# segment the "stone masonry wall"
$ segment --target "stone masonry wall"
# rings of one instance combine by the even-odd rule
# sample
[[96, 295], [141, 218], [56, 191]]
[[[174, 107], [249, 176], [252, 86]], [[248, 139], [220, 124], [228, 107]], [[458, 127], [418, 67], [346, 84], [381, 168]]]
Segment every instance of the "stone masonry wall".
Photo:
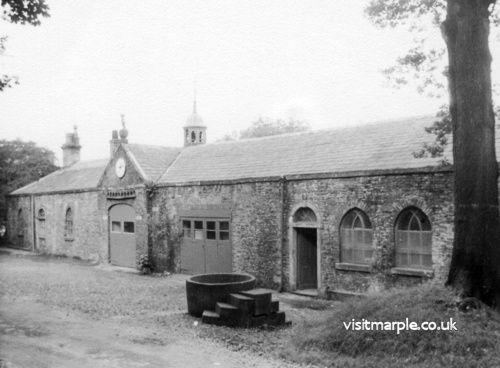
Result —
[[230, 225], [233, 261], [232, 267], [234, 272], [247, 272], [257, 277], [259, 284], [268, 287], [279, 288], [281, 281], [281, 194], [279, 183], [275, 182], [262, 183], [229, 184], [223, 185], [204, 185], [164, 187], [158, 189], [152, 203], [152, 252], [155, 262], [165, 268], [176, 271], [180, 271], [180, 246], [182, 233], [180, 215], [183, 210], [221, 208], [229, 210], [231, 215]]
[[[8, 202], [7, 229], [7, 244], [12, 247], [23, 249], [33, 250], [33, 222], [32, 199], [30, 196], [16, 196], [14, 197], [9, 197]], [[20, 210], [21, 218], [19, 218], [19, 210]]]
[[[29, 196], [13, 197], [11, 202], [13, 213], [20, 204], [23, 208], [23, 212], [29, 214], [29, 224], [26, 229], [31, 246], [36, 238], [34, 250], [41, 253], [70, 256], [88, 260], [103, 261], [108, 259], [107, 229], [107, 222], [104, 197], [101, 191], [89, 191], [89, 192], [37, 195], [33, 195], [33, 210], [28, 211]], [[66, 211], [70, 206], [73, 213], [73, 237], [64, 237], [65, 216]], [[45, 220], [39, 220], [38, 215], [40, 208], [45, 211]], [[34, 216], [35, 232], [33, 235], [33, 217]]]
[[[434, 279], [444, 281], [450, 263], [453, 237], [453, 211], [452, 178], [450, 173], [429, 173], [424, 175], [399, 175], [311, 180], [292, 181], [288, 183], [285, 207], [288, 219], [292, 216], [291, 209], [303, 205], [317, 210], [316, 214], [320, 220], [319, 229], [321, 259], [320, 263], [321, 273], [320, 288], [336, 289], [358, 292], [383, 289], [395, 285], [413, 284], [422, 281], [421, 277], [394, 275], [390, 272], [395, 263], [394, 254], [394, 225], [399, 212], [409, 206], [417, 206], [429, 217], [432, 227], [432, 254]], [[375, 258], [372, 272], [347, 271], [335, 269], [335, 263], [340, 262], [339, 235], [340, 222], [347, 211], [355, 207], [361, 209], [367, 214], [372, 224]], [[286, 245], [284, 249], [284, 285], [289, 286], [290, 240], [286, 231]]]

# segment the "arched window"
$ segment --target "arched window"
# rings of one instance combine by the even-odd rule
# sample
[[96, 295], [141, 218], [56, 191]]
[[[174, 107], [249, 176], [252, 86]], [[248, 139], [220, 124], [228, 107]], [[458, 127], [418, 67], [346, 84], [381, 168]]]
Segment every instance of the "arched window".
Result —
[[296, 222], [316, 222], [317, 218], [315, 214], [310, 208], [306, 207], [300, 207], [295, 213], [293, 217], [293, 221]]
[[25, 246], [24, 241], [25, 223], [23, 211], [22, 209], [19, 209], [17, 215], [17, 230], [16, 228], [17, 234], [17, 246], [22, 248]]
[[66, 210], [65, 219], [64, 234], [65, 238], [69, 238], [69, 239], [73, 238], [73, 215], [71, 207], [70, 207]]
[[200, 130], [199, 135], [199, 141], [201, 144], [202, 140], [202, 134], [203, 134]]
[[196, 134], [193, 130], [191, 133], [191, 142], [193, 142], [193, 144], [196, 140]]
[[37, 218], [38, 220], [38, 229], [39, 235], [44, 235], [45, 231], [45, 221], [46, 217], [45, 216], [45, 212], [43, 208], [42, 208], [40, 209], [39, 209]]
[[340, 230], [340, 261], [344, 263], [371, 264], [374, 251], [372, 241], [372, 236], [373, 232], [371, 223], [367, 215], [362, 211], [356, 208], [354, 208], [347, 212], [341, 221]]
[[396, 241], [396, 248], [395, 252], [396, 258], [396, 266], [408, 268], [432, 268], [432, 234], [430, 221], [426, 215], [419, 209], [415, 207], [410, 207], [401, 212], [396, 221], [395, 237]]
[[22, 209], [20, 209], [18, 210], [17, 219], [17, 233], [19, 238], [22, 238], [24, 235], [24, 229], [25, 227], [23, 213]]

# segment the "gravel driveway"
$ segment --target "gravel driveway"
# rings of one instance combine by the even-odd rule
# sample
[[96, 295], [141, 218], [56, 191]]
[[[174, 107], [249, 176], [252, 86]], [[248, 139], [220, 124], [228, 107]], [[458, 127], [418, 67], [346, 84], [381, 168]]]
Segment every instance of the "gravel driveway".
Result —
[[[283, 328], [272, 331], [246, 330], [237, 330], [200, 324], [197, 319], [186, 314], [184, 287], [186, 276], [181, 275], [159, 276], [143, 276], [108, 266], [92, 265], [75, 260], [50, 258], [0, 250], [0, 367], [202, 367], [297, 367], [282, 360], [279, 353], [288, 336], [294, 333], [293, 328]], [[310, 315], [312, 311], [294, 308], [282, 301], [282, 308], [287, 311], [287, 318], [300, 320], [301, 316]]]

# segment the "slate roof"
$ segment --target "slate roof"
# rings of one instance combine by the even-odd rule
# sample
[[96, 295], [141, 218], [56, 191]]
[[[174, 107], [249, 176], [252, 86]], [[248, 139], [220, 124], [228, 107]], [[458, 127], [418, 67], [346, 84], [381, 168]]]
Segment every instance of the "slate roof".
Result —
[[124, 144], [123, 146], [133, 161], [135, 159], [136, 165], [143, 174], [145, 180], [157, 181], [160, 177], [172, 163], [181, 152], [181, 148], [168, 147], [137, 144]]
[[[404, 120], [398, 120], [352, 127], [275, 136], [194, 146], [185, 148], [173, 164], [160, 179], [159, 183], [176, 183], [243, 179], [290, 175], [363, 171], [393, 169], [409, 169], [436, 166], [441, 158], [427, 158], [417, 159], [413, 157], [412, 152], [420, 150], [424, 142], [431, 142], [434, 136], [423, 130], [436, 119], [432, 117], [419, 117]], [[451, 151], [449, 147], [444, 155], [451, 161]]]
[[77, 163], [69, 167], [58, 170], [36, 181], [14, 191], [10, 194], [17, 195], [24, 194], [56, 192], [78, 190], [89, 189], [96, 188], [109, 160], [107, 159], [87, 161]]
[[[122, 145], [145, 179], [161, 184], [178, 184], [194, 182], [217, 181], [313, 174], [350, 173], [368, 172], [380, 170], [393, 170], [424, 169], [437, 166], [442, 158], [427, 158], [415, 159], [412, 153], [421, 149], [424, 143], [433, 141], [434, 135], [425, 132], [424, 128], [430, 126], [436, 118], [430, 117], [416, 117], [403, 120], [396, 120], [335, 129], [287, 134], [283, 135], [178, 148], [132, 144]], [[96, 188], [109, 160], [106, 159], [79, 163], [67, 168], [59, 170], [10, 194], [46, 193]], [[445, 152], [445, 157], [452, 164], [451, 141]], [[497, 134], [497, 157], [500, 157], [500, 134]]]

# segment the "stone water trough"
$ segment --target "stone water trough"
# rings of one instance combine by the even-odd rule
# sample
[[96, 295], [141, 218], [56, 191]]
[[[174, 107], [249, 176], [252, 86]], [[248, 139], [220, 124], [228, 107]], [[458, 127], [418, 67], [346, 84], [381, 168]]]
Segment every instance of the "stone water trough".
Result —
[[237, 327], [256, 327], [265, 325], [276, 326], [285, 324], [285, 313], [279, 311], [279, 301], [272, 298], [272, 291], [265, 289], [255, 289], [255, 277], [247, 274], [226, 274], [203, 274], [193, 276], [186, 281], [186, 290], [188, 309], [188, 313], [197, 317], [201, 317], [204, 323]]

